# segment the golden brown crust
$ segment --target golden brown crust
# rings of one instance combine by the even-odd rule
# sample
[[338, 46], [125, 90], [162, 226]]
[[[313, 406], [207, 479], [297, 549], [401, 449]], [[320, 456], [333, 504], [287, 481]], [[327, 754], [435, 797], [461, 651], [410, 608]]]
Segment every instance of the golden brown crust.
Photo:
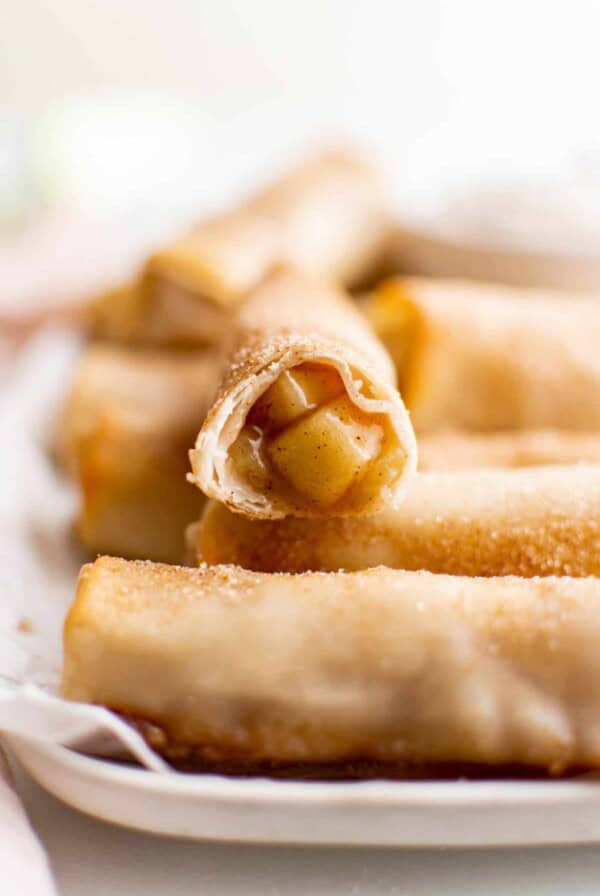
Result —
[[216, 385], [218, 362], [214, 355], [185, 356], [134, 352], [129, 350], [95, 346], [83, 353], [62, 419], [61, 450], [63, 461], [79, 486], [82, 501], [76, 530], [82, 543], [91, 553], [108, 552], [121, 556], [181, 562], [184, 550], [184, 530], [202, 509], [203, 497], [186, 479], [189, 466], [187, 454], [205, 414]]
[[102, 558], [82, 570], [77, 597], [65, 623], [64, 697], [104, 705], [156, 727], [150, 741], [169, 755], [244, 763], [346, 762], [356, 760], [390, 763], [458, 762], [490, 765], [517, 764], [560, 771], [574, 766], [600, 766], [600, 730], [597, 724], [600, 695], [600, 583], [598, 579], [460, 578], [379, 568], [351, 574], [262, 575], [231, 567], [188, 569]]
[[76, 524], [76, 532], [81, 543], [91, 555], [108, 552], [117, 556], [178, 563], [183, 561], [185, 552], [185, 529], [201, 512], [205, 497], [185, 479], [188, 471], [187, 450], [194, 431], [189, 428], [179, 429], [171, 424], [140, 427], [126, 417], [105, 412], [97, 416], [80, 448], [76, 477], [80, 492], [80, 509]]
[[454, 281], [415, 279], [386, 281], [365, 306], [399, 368], [399, 381], [417, 431], [429, 431], [442, 427], [482, 431], [547, 427], [594, 431], [600, 428], [600, 368], [597, 363], [597, 347], [600, 336], [600, 305], [596, 299]]
[[276, 779], [309, 781], [393, 780], [444, 780], [485, 779], [504, 780], [524, 779], [555, 779], [558, 775], [564, 778], [582, 774], [588, 771], [586, 767], [575, 764], [567, 768], [557, 765], [547, 769], [523, 763], [498, 763], [492, 767], [483, 763], [469, 763], [453, 761], [422, 762], [417, 760], [383, 761], [359, 757], [338, 761], [325, 762], [306, 760], [299, 762], [260, 760], [252, 760], [220, 754], [214, 747], [193, 746], [170, 739], [167, 733], [156, 724], [145, 719], [123, 715], [124, 720], [137, 730], [152, 748], [170, 763], [177, 771], [198, 774], [217, 774], [232, 777], [267, 777]]
[[387, 509], [371, 517], [356, 519], [332, 518], [317, 520], [248, 521], [211, 501], [200, 523], [194, 530], [198, 558], [208, 563], [235, 563], [250, 569], [296, 573], [308, 570], [363, 569], [380, 564], [399, 569], [424, 569], [438, 573], [475, 576], [519, 575], [525, 577], [556, 575], [585, 576], [600, 573], [600, 466], [585, 465], [568, 467], [544, 467], [515, 470], [490, 470], [417, 474], [403, 502], [394, 510]]
[[154, 351], [140, 351], [108, 345], [93, 345], [85, 348], [78, 362], [70, 389], [62, 411], [59, 427], [60, 433], [59, 456], [63, 464], [72, 472], [76, 469], [77, 456], [81, 443], [100, 415], [108, 413], [121, 419], [128, 419], [141, 430], [145, 427], [151, 432], [157, 423], [159, 432], [167, 423], [181, 431], [193, 431], [198, 419], [203, 419], [214, 396], [219, 376], [220, 360], [217, 354], [210, 352], [200, 352], [185, 354]]

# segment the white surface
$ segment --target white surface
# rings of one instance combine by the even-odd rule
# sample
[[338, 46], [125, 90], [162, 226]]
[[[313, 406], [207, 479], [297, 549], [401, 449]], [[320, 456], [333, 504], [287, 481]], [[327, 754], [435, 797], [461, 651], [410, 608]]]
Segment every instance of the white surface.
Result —
[[302, 782], [231, 778], [215, 775], [158, 774], [83, 756], [57, 746], [10, 737], [9, 742], [26, 769], [50, 792], [82, 811], [106, 820], [150, 832], [206, 840], [333, 845], [438, 846], [537, 845], [551, 843], [600, 842], [600, 781], [597, 775], [559, 781], [439, 781]]
[[0, 869], [2, 869], [2, 885], [8, 892], [26, 896], [55, 896], [55, 890], [46, 856], [29, 823], [21, 802], [13, 789], [13, 782], [3, 753], [0, 752], [0, 835]]
[[42, 792], [23, 772], [18, 776], [19, 788], [34, 825], [48, 851], [61, 896], [267, 896], [451, 896], [568, 896], [597, 896], [600, 889], [600, 848], [585, 846], [535, 849], [455, 850], [272, 847], [212, 844], [162, 838], [128, 831], [85, 817]]
[[[172, 769], [148, 745], [137, 731], [116, 715], [103, 707], [66, 701], [30, 685], [16, 687], [12, 684], [4, 685], [0, 680], [0, 731], [6, 736], [18, 735], [22, 740], [23, 751], [41, 749], [44, 745], [65, 744], [95, 755], [123, 756], [130, 755], [147, 768], [159, 773], [170, 773]], [[63, 750], [61, 755], [68, 757], [73, 754]]]
[[62, 625], [73, 596], [81, 560], [70, 533], [76, 498], [68, 484], [57, 474], [50, 459], [49, 434], [59, 417], [78, 343], [72, 333], [49, 330], [38, 334], [23, 351], [0, 399], [0, 466], [11, 473], [0, 490], [0, 557], [3, 561], [0, 586], [0, 730], [54, 743], [90, 743], [91, 738], [101, 737], [103, 746], [94, 751], [111, 754], [122, 745], [142, 763], [159, 771], [166, 771], [165, 765], [147, 746], [140, 736], [115, 716], [102, 708], [66, 702], [53, 695], [58, 685], [62, 660]]
[[413, 228], [398, 229], [395, 249], [399, 268], [410, 271], [411, 275], [418, 275], [464, 279], [489, 280], [514, 286], [553, 289], [598, 295], [600, 284], [600, 262], [598, 256], [554, 255], [541, 251], [511, 250], [453, 236], [441, 227], [428, 229], [419, 224]]
[[[172, 91], [174, 101], [187, 96], [200, 116], [228, 123], [251, 107], [272, 104], [283, 114], [288, 108], [314, 122], [320, 118], [330, 133], [342, 121], [380, 140], [387, 137], [392, 152], [409, 178], [426, 181], [441, 168], [459, 166], [476, 176], [482, 168], [510, 169], [521, 164], [535, 171], [598, 136], [597, 93], [600, 60], [597, 48], [600, 8], [596, 0], [497, 0], [483, 3], [479, 0], [377, 0], [305, 0], [301, 3], [282, 3], [275, 0], [193, 0], [172, 0], [167, 6], [142, 0], [106, 0], [90, 3], [73, 0], [23, 0], [4, 4], [0, 42], [0, 100], [7, 109], [17, 107], [22, 118], [34, 122], [63, 96], [89, 95], [108, 86], [128, 90]], [[234, 146], [238, 156], [248, 152], [247, 139]], [[151, 146], [140, 160], [140, 168], [156, 149]], [[90, 145], [89, 156], [98, 155], [97, 146]], [[127, 148], [120, 147], [127, 163]]]

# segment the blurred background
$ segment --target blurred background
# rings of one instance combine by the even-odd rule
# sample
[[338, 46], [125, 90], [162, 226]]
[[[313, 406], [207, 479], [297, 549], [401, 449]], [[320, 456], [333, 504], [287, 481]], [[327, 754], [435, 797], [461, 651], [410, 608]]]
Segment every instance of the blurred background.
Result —
[[[407, 233], [435, 241], [422, 265], [436, 268], [439, 238], [457, 245], [578, 260], [561, 286], [578, 280], [581, 258], [592, 260], [600, 243], [600, 121], [598, 117], [600, 2], [593, 0], [306, 0], [0, 0], [0, 316], [48, 306], [124, 277], [149, 248], [203, 213], [228, 203], [316, 143], [350, 140], [373, 151], [387, 171], [391, 200]], [[441, 272], [470, 273], [468, 258], [440, 261]], [[523, 275], [492, 266], [492, 277], [519, 281]], [[577, 284], [593, 288], [597, 272], [593, 267]]]

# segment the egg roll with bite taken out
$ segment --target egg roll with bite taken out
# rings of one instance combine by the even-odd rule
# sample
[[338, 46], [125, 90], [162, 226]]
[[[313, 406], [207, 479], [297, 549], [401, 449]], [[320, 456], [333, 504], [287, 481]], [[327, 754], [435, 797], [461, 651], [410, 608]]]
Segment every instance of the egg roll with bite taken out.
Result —
[[227, 504], [232, 510], [253, 518], [278, 518], [286, 516], [362, 515], [397, 501], [414, 472], [416, 447], [410, 420], [395, 385], [392, 363], [356, 306], [333, 287], [286, 267], [272, 273], [239, 309], [234, 326], [234, 341], [217, 399], [208, 414], [190, 456], [193, 473], [189, 478], [206, 494]]

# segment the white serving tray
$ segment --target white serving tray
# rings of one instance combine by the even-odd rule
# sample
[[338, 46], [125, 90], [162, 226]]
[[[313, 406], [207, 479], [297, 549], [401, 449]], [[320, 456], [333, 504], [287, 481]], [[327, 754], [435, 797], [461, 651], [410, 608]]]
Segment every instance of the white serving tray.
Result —
[[324, 845], [431, 846], [457, 847], [562, 844], [600, 842], [600, 779], [592, 775], [563, 781], [439, 781], [300, 782], [250, 778], [229, 778], [221, 775], [172, 773], [165, 775], [84, 756], [66, 749], [12, 736], [8, 739], [19, 760], [42, 787], [74, 808], [105, 821], [153, 833], [203, 840]]

